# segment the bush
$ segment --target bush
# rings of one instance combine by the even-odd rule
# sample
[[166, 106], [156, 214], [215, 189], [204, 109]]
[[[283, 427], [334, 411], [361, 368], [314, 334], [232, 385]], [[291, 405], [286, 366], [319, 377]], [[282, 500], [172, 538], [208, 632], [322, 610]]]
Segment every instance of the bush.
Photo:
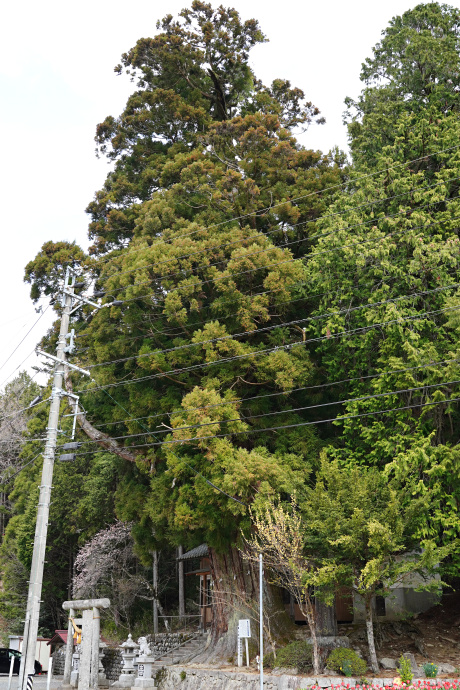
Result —
[[413, 676], [412, 669], [412, 665], [410, 660], [403, 655], [400, 656], [399, 663], [399, 675], [402, 682], [410, 684], [412, 681]]
[[327, 667], [331, 670], [349, 676], [362, 676], [367, 669], [366, 662], [358, 656], [358, 654], [353, 650], [348, 648], [340, 647], [333, 650], [329, 655], [326, 662]]
[[438, 670], [438, 666], [432, 663], [427, 663], [423, 665], [423, 669], [425, 674], [425, 677], [430, 678], [434, 678], [437, 676]]
[[276, 660], [272, 652], [264, 656], [263, 663], [265, 668], [274, 668], [278, 667], [287, 668], [296, 668], [301, 672], [310, 670], [312, 667], [312, 646], [306, 642], [300, 641], [295, 641], [276, 651]]

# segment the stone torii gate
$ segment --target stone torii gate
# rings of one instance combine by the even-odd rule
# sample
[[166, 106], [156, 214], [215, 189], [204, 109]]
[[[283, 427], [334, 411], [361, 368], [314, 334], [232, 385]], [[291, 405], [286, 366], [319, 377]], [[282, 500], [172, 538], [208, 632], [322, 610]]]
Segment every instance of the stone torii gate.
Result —
[[70, 689], [70, 684], [73, 647], [73, 627], [71, 619], [75, 617], [76, 611], [82, 611], [82, 629], [81, 652], [78, 680], [78, 690], [96, 690], [98, 686], [99, 662], [100, 616], [99, 609], [107, 609], [110, 605], [110, 599], [99, 599], [77, 600], [64, 602], [62, 608], [69, 612], [68, 635], [67, 639], [64, 674], [62, 687]]

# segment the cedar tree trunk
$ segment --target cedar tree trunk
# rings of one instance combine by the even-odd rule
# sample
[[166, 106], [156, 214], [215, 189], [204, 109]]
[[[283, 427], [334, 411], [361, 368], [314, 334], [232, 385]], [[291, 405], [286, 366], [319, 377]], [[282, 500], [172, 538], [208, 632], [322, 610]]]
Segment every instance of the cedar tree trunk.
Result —
[[[208, 644], [204, 653], [197, 658], [200, 662], [212, 659], [222, 659], [237, 658], [237, 638], [238, 620], [242, 618], [251, 618], [251, 631], [253, 641], [258, 640], [259, 632], [259, 575], [257, 565], [244, 559], [237, 548], [230, 546], [225, 553], [221, 554], [210, 548], [209, 553], [213, 586], [212, 595], [212, 622]], [[285, 637], [293, 634], [294, 627], [282, 605], [280, 599], [265, 580], [264, 587], [264, 645], [268, 652], [273, 646], [273, 641], [279, 636]]]

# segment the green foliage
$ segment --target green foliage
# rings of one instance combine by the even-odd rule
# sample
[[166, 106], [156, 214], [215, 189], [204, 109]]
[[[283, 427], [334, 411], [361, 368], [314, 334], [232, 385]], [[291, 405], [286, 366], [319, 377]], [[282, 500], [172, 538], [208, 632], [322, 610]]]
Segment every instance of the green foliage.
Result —
[[[418, 539], [431, 538], [439, 543], [450, 542], [460, 534], [460, 524], [457, 506], [460, 495], [460, 487], [451, 468], [457, 464], [457, 439], [454, 431], [458, 415], [458, 405], [447, 401], [458, 396], [458, 283], [460, 279], [460, 253], [456, 219], [460, 214], [457, 178], [460, 172], [460, 160], [457, 145], [460, 127], [456, 112], [443, 114], [432, 106], [419, 113], [403, 113], [392, 127], [393, 143], [375, 153], [376, 166], [357, 166], [353, 199], [347, 194], [340, 195], [330, 211], [347, 213], [342, 217], [325, 219], [322, 227], [328, 238], [318, 240], [318, 251], [325, 253], [308, 261], [311, 295], [322, 293], [314, 312], [331, 316], [311, 323], [309, 336], [322, 339], [314, 346], [315, 360], [323, 373], [320, 381], [344, 381], [334, 388], [334, 400], [345, 401], [335, 414], [341, 418], [327, 434], [331, 447], [328, 456], [338, 458], [342, 466], [373, 466], [397, 478], [403, 484], [410, 484], [414, 499], [421, 499]], [[361, 206], [374, 199], [372, 206]], [[392, 170], [378, 172], [390, 165]], [[407, 161], [419, 158], [410, 166]]]
[[423, 542], [424, 550], [418, 549], [417, 528], [423, 501], [415, 499], [395, 483], [388, 481], [384, 474], [375, 469], [348, 468], [342, 469], [337, 461], [329, 461], [324, 457], [314, 486], [307, 489], [300, 507], [302, 512], [306, 555], [318, 563], [317, 582], [330, 591], [336, 585], [347, 583], [368, 602], [376, 594], [388, 596], [394, 583], [412, 573], [418, 573], [426, 583], [426, 587], [439, 586], [439, 582], [429, 579], [436, 573], [439, 562], [448, 555], [450, 549], [436, 548], [432, 542]]
[[301, 672], [306, 672], [312, 669], [312, 648], [310, 644], [302, 641], [295, 641], [277, 650], [276, 655], [272, 652], [264, 656], [263, 663], [265, 668], [296, 668]]
[[186, 673], [185, 671], [181, 671], [180, 673], [180, 677], [181, 681], [185, 680], [186, 678]]
[[157, 190], [168, 188], [190, 176], [181, 174], [183, 162], [192, 152], [195, 162], [195, 172], [204, 171], [200, 154], [202, 136], [215, 124], [225, 131], [229, 121], [253, 115], [270, 116], [283, 127], [305, 126], [318, 117], [319, 110], [306, 100], [303, 91], [292, 87], [289, 81], [276, 79], [270, 87], [264, 86], [255, 76], [249, 64], [249, 54], [252, 47], [266, 40], [256, 19], [242, 21], [236, 10], [221, 6], [216, 9], [201, 0], [194, 0], [190, 8], [184, 9], [176, 19], [169, 15], [156, 25], [159, 32], [152, 38], [142, 38], [123, 57], [116, 70], [119, 74], [125, 71], [137, 85], [137, 90], [129, 98], [125, 109], [119, 117], [108, 116], [97, 128], [96, 137], [99, 152], [116, 161], [114, 170], [87, 210], [91, 214], [90, 237], [94, 239], [94, 250], [99, 252], [111, 247], [123, 246], [125, 240], [131, 238], [137, 221], [142, 212], [142, 202], [149, 200]]
[[53, 304], [62, 287], [62, 281], [67, 265], [75, 269], [83, 264], [87, 259], [85, 252], [73, 242], [56, 242], [48, 241], [42, 247], [40, 251], [33, 260], [27, 264], [25, 270], [24, 281], [32, 284], [31, 293], [31, 299], [35, 302], [43, 296], [50, 296]]
[[426, 663], [422, 665], [425, 676], [425, 677], [430, 678], [434, 678], [437, 676], [438, 670], [438, 666], [431, 662], [430, 663]]
[[[248, 505], [261, 514], [279, 495], [281, 507], [295, 494], [306, 529], [301, 531], [299, 557], [310, 556], [301, 586], [312, 584], [327, 603], [338, 584], [350, 584], [363, 596], [369, 613], [373, 595], [385, 594], [395, 579], [416, 573], [424, 586], [439, 587], [439, 580], [422, 581], [448, 555], [453, 575], [460, 566], [456, 545], [460, 536], [458, 454], [459, 395], [460, 199], [459, 47], [460, 13], [455, 8], [428, 2], [393, 19], [361, 71], [365, 87], [357, 102], [347, 101], [353, 165], [345, 170], [341, 152], [325, 155], [300, 146], [292, 130], [322, 119], [301, 90], [278, 78], [268, 87], [258, 80], [249, 63], [250, 49], [266, 40], [256, 20], [243, 21], [235, 10], [196, 0], [176, 18], [166, 15], [153, 38], [143, 38], [124, 55], [116, 71], [127, 73], [137, 84], [121, 115], [108, 117], [96, 128], [97, 147], [114, 165], [90, 206], [90, 256], [71, 242], [47, 242], [24, 272], [34, 300], [48, 294], [55, 301], [66, 266], [79, 267], [87, 284], [105, 290], [104, 307], [93, 314], [87, 304], [71, 316], [79, 337], [78, 364], [93, 367], [91, 383], [71, 374], [90, 422], [132, 448], [138, 459], [130, 464], [106, 452], [83, 455], [71, 466], [56, 465], [44, 591], [49, 626], [60, 627], [61, 606], [77, 549], [117, 518], [133, 524], [136, 553], [147, 568], [153, 549], [207, 542], [212, 550], [225, 554], [241, 533], [250, 534]], [[8, 616], [15, 626], [24, 607], [25, 574], [30, 563], [41, 461], [37, 458], [8, 491], [9, 517], [1, 555]], [[29, 439], [43, 435], [47, 416], [39, 409], [28, 422]], [[30, 462], [43, 447], [28, 439], [19, 459]], [[56, 339], [56, 325], [47, 337], [50, 347]], [[124, 304], [109, 307], [115, 297]]]
[[376, 153], [396, 141], [394, 126], [403, 114], [414, 114], [416, 118], [433, 109], [442, 116], [459, 110], [460, 61], [459, 52], [460, 26], [460, 13], [458, 9], [445, 4], [433, 2], [419, 5], [392, 19], [382, 34], [383, 38], [373, 49], [373, 57], [366, 59], [362, 66], [361, 79], [366, 85], [357, 101], [347, 98], [349, 130], [354, 160], [377, 163]]
[[399, 667], [399, 675], [403, 683], [411, 684], [413, 676], [411, 661], [402, 654], [398, 661]]
[[367, 671], [367, 665], [365, 661], [359, 657], [355, 651], [351, 649], [343, 647], [339, 647], [332, 650], [326, 661], [326, 666], [333, 671], [342, 673], [346, 676], [361, 676]]

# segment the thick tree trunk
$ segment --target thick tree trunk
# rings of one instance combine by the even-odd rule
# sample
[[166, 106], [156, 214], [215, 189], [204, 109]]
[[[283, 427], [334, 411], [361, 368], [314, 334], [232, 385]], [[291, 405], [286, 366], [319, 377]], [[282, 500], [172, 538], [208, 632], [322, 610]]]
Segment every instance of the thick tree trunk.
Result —
[[376, 653], [374, 637], [373, 620], [372, 602], [372, 598], [368, 597], [365, 601], [366, 611], [366, 625], [368, 644], [371, 666], [372, 670], [375, 674], [379, 674], [379, 666], [377, 657]]
[[[230, 547], [226, 553], [220, 555], [210, 548], [211, 573], [213, 586], [212, 593], [212, 621], [207, 650], [196, 660], [224, 659], [235, 658], [237, 653], [237, 639], [238, 619], [251, 619], [252, 640], [257, 641], [259, 629], [259, 579], [257, 567], [244, 559], [238, 549]], [[273, 649], [274, 641], [278, 636], [287, 637], [294, 632], [294, 627], [279, 598], [266, 582], [264, 588], [264, 645], [267, 652]]]
[[316, 628], [317, 634], [320, 636], [337, 636], [338, 632], [337, 625], [337, 621], [335, 607], [335, 601], [333, 605], [329, 606], [324, 603], [317, 598], [315, 598], [314, 604], [315, 608]]

